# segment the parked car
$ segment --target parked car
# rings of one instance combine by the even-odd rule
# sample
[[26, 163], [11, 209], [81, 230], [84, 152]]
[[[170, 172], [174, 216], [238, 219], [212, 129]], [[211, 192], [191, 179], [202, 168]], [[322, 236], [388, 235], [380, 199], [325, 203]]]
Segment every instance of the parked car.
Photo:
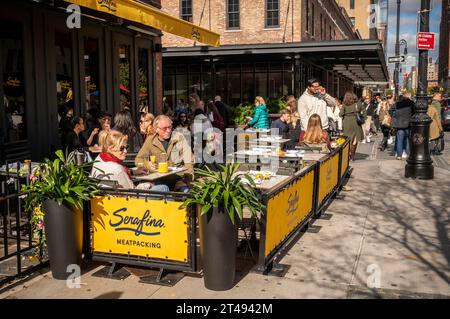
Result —
[[450, 129], [450, 98], [446, 98], [441, 101], [441, 112], [442, 125], [444, 129], [445, 130]]

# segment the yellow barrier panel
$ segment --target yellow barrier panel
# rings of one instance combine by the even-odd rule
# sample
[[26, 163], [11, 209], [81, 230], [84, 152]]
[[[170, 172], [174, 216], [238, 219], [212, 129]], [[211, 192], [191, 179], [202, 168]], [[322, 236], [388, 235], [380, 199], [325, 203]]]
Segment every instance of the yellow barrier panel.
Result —
[[159, 10], [131, 0], [64, 0], [67, 2], [73, 3], [90, 9], [107, 13], [121, 18], [139, 23], [176, 35], [216, 47], [220, 45], [220, 35], [216, 33], [181, 19], [176, 18]]
[[179, 209], [180, 202], [175, 202], [158, 200], [128, 199], [121, 197], [95, 197], [91, 202], [92, 225], [93, 229], [92, 247], [94, 252], [137, 256], [183, 262], [187, 262], [188, 256], [188, 213], [186, 209]]
[[350, 143], [348, 143], [342, 151], [342, 155], [341, 170], [341, 176], [342, 178], [345, 174], [347, 167], [348, 169], [349, 163], [349, 159]]
[[265, 252], [266, 258], [274, 248], [279, 244], [304, 220], [308, 213], [312, 211], [313, 205], [314, 177], [314, 171], [311, 171], [287, 188], [269, 200], [266, 209], [267, 214]]
[[319, 173], [319, 183], [318, 202], [319, 208], [325, 198], [333, 189], [337, 185], [338, 181], [339, 156], [339, 153], [337, 153], [331, 157], [331, 158], [320, 164]]

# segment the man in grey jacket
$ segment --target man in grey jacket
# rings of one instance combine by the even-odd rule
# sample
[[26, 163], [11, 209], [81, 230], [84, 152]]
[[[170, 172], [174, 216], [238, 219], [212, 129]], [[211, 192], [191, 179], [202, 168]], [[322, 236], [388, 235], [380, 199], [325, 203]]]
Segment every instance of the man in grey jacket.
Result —
[[322, 129], [327, 130], [329, 126], [328, 121], [328, 114], [333, 113], [328, 110], [328, 108], [335, 108], [336, 102], [334, 98], [327, 94], [325, 89], [321, 85], [319, 80], [315, 79], [308, 80], [308, 87], [302, 96], [298, 99], [298, 109], [300, 116], [302, 127], [306, 130], [309, 119], [312, 114], [317, 114], [320, 116], [322, 123]]

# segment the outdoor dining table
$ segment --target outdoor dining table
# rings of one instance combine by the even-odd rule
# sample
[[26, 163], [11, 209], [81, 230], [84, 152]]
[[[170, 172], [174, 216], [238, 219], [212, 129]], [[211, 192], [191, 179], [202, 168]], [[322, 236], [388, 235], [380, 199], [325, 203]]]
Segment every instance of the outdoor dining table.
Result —
[[[169, 167], [169, 171], [166, 173], [152, 172], [145, 174], [141, 174], [135, 175], [132, 177], [136, 180], [143, 181], [154, 181], [160, 179], [177, 174], [177, 173], [182, 172], [187, 170], [187, 168], [183, 167]], [[132, 168], [133, 172], [138, 170], [137, 166]]]
[[292, 140], [288, 139], [276, 138], [272, 136], [264, 136], [266, 137], [262, 137], [254, 139], [249, 142], [252, 144], [263, 144], [260, 146], [264, 146], [264, 143], [271, 144], [276, 144], [283, 145], [288, 143]]

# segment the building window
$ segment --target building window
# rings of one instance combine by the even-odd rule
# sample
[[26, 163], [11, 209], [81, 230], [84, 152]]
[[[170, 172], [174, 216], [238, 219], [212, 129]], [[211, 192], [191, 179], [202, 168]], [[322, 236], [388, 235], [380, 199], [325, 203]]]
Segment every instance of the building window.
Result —
[[315, 36], [315, 25], [314, 21], [315, 15], [315, 7], [313, 3], [312, 5], [311, 22], [312, 23], [311, 34], [314, 38]]
[[193, 22], [192, 5], [192, 0], [181, 0], [180, 9], [180, 13], [181, 19], [188, 21], [192, 23]]
[[228, 0], [227, 3], [227, 29], [239, 29], [240, 27], [240, 8], [239, 0]]
[[349, 18], [353, 26], [355, 26], [355, 21], [356, 23], [355, 18], [356, 17], [351, 17]]
[[355, 9], [355, 0], [350, 0], [350, 9], [353, 10]]
[[267, 28], [274, 27], [279, 27], [279, 0], [266, 0], [266, 26]]

